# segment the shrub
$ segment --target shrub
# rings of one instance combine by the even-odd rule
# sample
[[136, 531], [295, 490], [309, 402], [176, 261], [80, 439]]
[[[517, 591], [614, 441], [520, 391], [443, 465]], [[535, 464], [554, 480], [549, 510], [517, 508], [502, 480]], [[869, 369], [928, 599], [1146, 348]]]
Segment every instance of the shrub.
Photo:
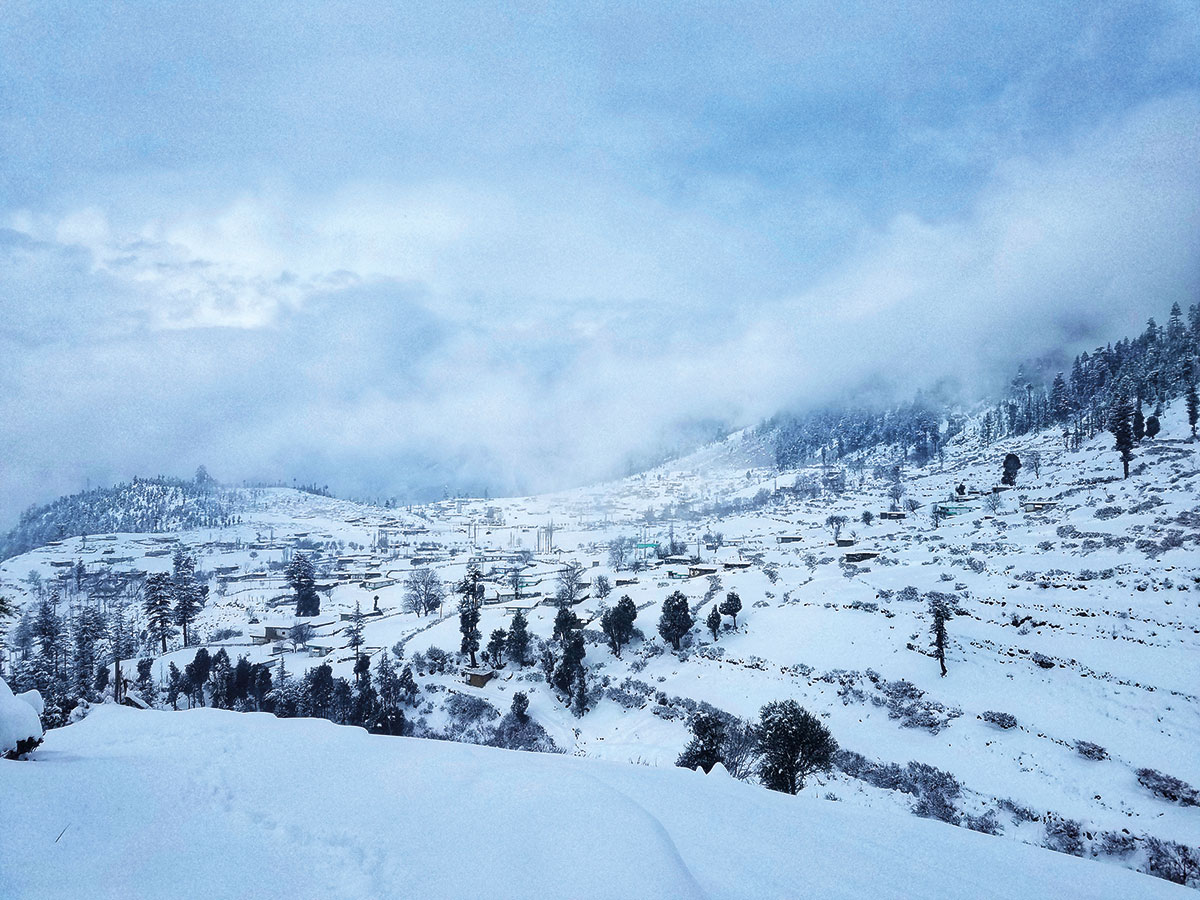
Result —
[[490, 721], [500, 717], [500, 713], [492, 704], [480, 697], [462, 694], [453, 694], [445, 701], [445, 708], [450, 717], [465, 725], [481, 721]]
[[1018, 725], [1016, 718], [1012, 714], [989, 710], [982, 713], [982, 719], [1002, 729], [1010, 729]]
[[964, 824], [969, 829], [989, 835], [998, 835], [1002, 831], [998, 823], [996, 810], [992, 809], [978, 815], [965, 814], [964, 819]]
[[1144, 871], [1148, 874], [1182, 885], [1195, 884], [1200, 882], [1200, 852], [1188, 846], [1147, 836], [1145, 840], [1147, 855]]
[[1052, 818], [1045, 822], [1045, 836], [1043, 845], [1049, 849], [1076, 856], [1082, 856], [1084, 847], [1082, 829], [1079, 821], [1070, 819], [1060, 819]]
[[1192, 787], [1179, 779], [1149, 768], [1143, 768], [1136, 771], [1139, 783], [1157, 796], [1170, 802], [1178, 803], [1183, 806], [1195, 806], [1200, 805], [1200, 794]]
[[1131, 854], [1136, 849], [1137, 839], [1124, 830], [1120, 832], [1110, 831], [1102, 832], [1098, 837], [1099, 851], [1105, 855], [1123, 858]]
[[1077, 740], [1074, 745], [1076, 751], [1085, 758], [1098, 761], [1108, 759], [1108, 752], [1101, 746], [1091, 742], [1082, 740]]

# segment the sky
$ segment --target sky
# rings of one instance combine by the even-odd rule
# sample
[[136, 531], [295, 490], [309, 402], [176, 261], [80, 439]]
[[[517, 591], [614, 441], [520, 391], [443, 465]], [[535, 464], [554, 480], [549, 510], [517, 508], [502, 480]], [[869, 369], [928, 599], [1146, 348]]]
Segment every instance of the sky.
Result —
[[973, 388], [1025, 358], [1091, 348], [1200, 299], [1200, 8], [1194, 3], [619, 3], [528, 4], [5, 2], [0, 10], [0, 526], [59, 494], [144, 474], [189, 475], [202, 463], [219, 479], [313, 480], [346, 495], [420, 499], [444, 488], [499, 494], [544, 490], [623, 473], [630, 461], [714, 432], [882, 385], [897, 396], [947, 377]]

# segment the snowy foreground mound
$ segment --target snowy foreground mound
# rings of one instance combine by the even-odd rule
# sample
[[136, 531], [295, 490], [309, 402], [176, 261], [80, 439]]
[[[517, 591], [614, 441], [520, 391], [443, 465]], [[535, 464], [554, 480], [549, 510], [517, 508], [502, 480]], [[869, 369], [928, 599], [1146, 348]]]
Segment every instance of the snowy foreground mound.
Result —
[[144, 712], [105, 705], [78, 724], [52, 731], [29, 762], [0, 761], [0, 793], [6, 826], [0, 830], [0, 893], [8, 900], [65, 897], [377, 898], [392, 897], [721, 897], [1015, 897], [1191, 897], [1191, 892], [1155, 878], [910, 816], [872, 813], [809, 796], [788, 797], [718, 776], [422, 740], [382, 737], [320, 721], [216, 711]]

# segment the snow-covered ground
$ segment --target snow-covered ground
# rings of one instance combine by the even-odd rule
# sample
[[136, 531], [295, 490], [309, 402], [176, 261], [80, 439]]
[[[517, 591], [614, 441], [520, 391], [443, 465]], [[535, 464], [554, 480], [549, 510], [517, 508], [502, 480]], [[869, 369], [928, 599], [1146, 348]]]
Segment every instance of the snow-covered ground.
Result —
[[793, 897], [834, 898], [1067, 898], [1192, 896], [1184, 888], [1138, 874], [912, 817], [869, 812], [810, 796], [794, 798], [754, 788], [723, 776], [401, 738], [378, 737], [325, 722], [216, 711], [140, 712], [112, 706], [98, 708], [81, 723], [52, 732], [32, 763], [0, 762], [5, 827], [0, 830], [0, 885], [5, 898], [221, 897], [356, 898], [422, 897], [738, 898]]
[[[88, 570], [166, 571], [176, 541], [197, 555], [199, 568], [213, 574], [210, 599], [194, 629], [255, 663], [282, 660], [292, 674], [329, 661], [338, 676], [352, 676], [341, 613], [377, 605], [382, 614], [365, 626], [366, 647], [375, 656], [401, 642], [408, 660], [434, 646], [458, 650], [458, 622], [448, 602], [443, 619], [404, 613], [402, 579], [413, 568], [430, 564], [448, 584], [461, 578], [472, 560], [483, 566], [493, 598], [519, 550], [530, 551], [529, 590], [552, 593], [555, 571], [571, 560], [583, 564], [586, 578], [637, 579], [614, 590], [635, 600], [643, 635], [618, 660], [601, 641], [586, 645], [593, 701], [586, 716], [575, 717], [533, 666], [505, 666], [485, 688], [467, 688], [459, 673], [414, 672], [423, 692], [409, 719], [432, 731], [446, 728], [443, 699], [454, 692], [481, 696], [503, 713], [517, 690], [530, 694], [530, 712], [568, 754], [669, 769], [688, 738], [687, 711], [698, 700], [749, 719], [768, 701], [792, 698], [822, 717], [841, 746], [879, 763], [921, 762], [951, 773], [961, 784], [960, 819], [994, 812], [999, 838], [960, 833], [965, 846], [1003, 845], [1013, 863], [1043, 856], [1018, 844], [1043, 844], [1048, 821], [1077, 820], [1086, 836], [1082, 852], [1103, 862], [1065, 865], [1120, 880], [1144, 861], [1140, 848], [1121, 858], [1101, 851], [1103, 833], [1148, 836], [1200, 846], [1200, 808], [1169, 803], [1140, 784], [1136, 772], [1146, 767], [1200, 785], [1200, 444], [1189, 442], [1181, 403], [1167, 410], [1159, 438], [1141, 443], [1128, 481], [1107, 434], [1070, 453], [1053, 431], [980, 447], [969, 439], [949, 446], [944, 461], [903, 471], [906, 496], [924, 505], [900, 521], [881, 520], [892, 480], [872, 470], [889, 461], [886, 452], [845, 470], [846, 492], [802, 500], [784, 490], [822, 471], [777, 472], [765, 440], [748, 430], [676, 462], [616, 482], [540, 497], [446, 501], [404, 511], [367, 507], [282, 489], [262, 492], [235, 527], [174, 534], [74, 537], [6, 561], [0, 569], [0, 592], [32, 603], [31, 569], [49, 583], [81, 559]], [[291, 621], [291, 600], [280, 570], [292, 553], [306, 547], [317, 554], [326, 623], [317, 632], [336, 648], [326, 658], [250, 642], [250, 622]], [[910, 820], [914, 797], [840, 770], [809, 785], [804, 795], [837, 797], [838, 805], [806, 799], [797, 816], [819, 806], [824, 823], [902, 822], [906, 835], [943, 834], [944, 827]], [[637, 574], [610, 568], [607, 546], [615, 537], [664, 542], [671, 533], [705, 564], [715, 566], [719, 583], [658, 562]], [[927, 511], [959, 484], [989, 492], [1010, 450], [1027, 462], [996, 512], [979, 499], [935, 529]], [[677, 589], [688, 595], [698, 624], [682, 654], [665, 649], [654, 628], [664, 596]], [[546, 855], [545, 841], [490, 828], [484, 818], [460, 817], [461, 841], [503, 848], [514, 860]], [[950, 622], [946, 678], [930, 654], [925, 593], [952, 593], [960, 611]], [[281, 747], [271, 785], [329, 796], [322, 782], [286, 762], [301, 750]], [[713, 640], [700, 623], [730, 589], [741, 595], [744, 611]], [[507, 758], [459, 747], [403, 741], [397, 753], [465, 760]], [[751, 511], [692, 516], [706, 504], [759, 497], [764, 503]], [[502, 602], [486, 604], [479, 627], [484, 639], [511, 620]], [[825, 523], [832, 514], [846, 516], [854, 547], [837, 548]], [[555, 610], [543, 605], [529, 614], [532, 633], [549, 637]], [[593, 828], [570, 847], [604, 868]], [[588, 630], [599, 629], [594, 591], [576, 609]], [[175, 649], [155, 663], [160, 679], [170, 661], [182, 668], [196, 651]], [[656, 785], [691, 784], [691, 774], [662, 772]], [[1016, 725], [1003, 730], [983, 718], [985, 712], [1008, 713]], [[878, 558], [847, 566], [843, 553], [876, 550]], [[73, 727], [49, 736], [39, 758], [66, 740]], [[797, 802], [746, 788], [769, 807]], [[725, 856], [763, 852], [736, 839]], [[376, 772], [372, 763], [347, 756], [348, 770]], [[1102, 746], [1103, 758], [1085, 756], [1080, 741]], [[63, 611], [89, 599], [64, 593]], [[1031, 450], [1041, 453], [1040, 474], [1030, 464]], [[181, 729], [172, 716], [146, 717]], [[1056, 505], [1026, 513], [1032, 500]], [[636, 765], [625, 778], [650, 777]], [[322, 736], [337, 729], [309, 723]]]

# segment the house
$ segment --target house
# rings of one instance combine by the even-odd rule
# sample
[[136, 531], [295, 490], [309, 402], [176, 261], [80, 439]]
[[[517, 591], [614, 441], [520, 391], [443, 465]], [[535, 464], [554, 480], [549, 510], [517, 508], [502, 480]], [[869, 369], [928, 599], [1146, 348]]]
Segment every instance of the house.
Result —
[[505, 611], [510, 614], [514, 614], [519, 611], [522, 612], [527, 612], [533, 609], [542, 602], [542, 598], [539, 594], [538, 596], [523, 596], [519, 598], [511, 597], [503, 601], [502, 604]]
[[942, 516], [949, 516], [963, 515], [977, 511], [976, 507], [962, 504], [943, 502], [935, 505], [935, 507]]
[[615, 587], [621, 587], [636, 584], [638, 583], [638, 577], [617, 577], [615, 580]]
[[153, 708], [135, 691], [126, 689], [121, 700], [121, 705], [143, 710], [148, 710]]
[[843, 557], [844, 562], [855, 563], [867, 561], [875, 558], [879, 556], [879, 551], [860, 550], [846, 553]]
[[897, 521], [903, 521], [906, 517], [906, 513], [899, 511], [884, 511], [879, 514], [879, 518], [882, 520]]
[[688, 577], [691, 578], [717, 574], [718, 567], [714, 565], [701, 565], [692, 565], [688, 567]]
[[855, 544], [855, 538], [848, 538], [838, 537], [835, 542], [837, 547], [849, 547]]
[[494, 677], [495, 673], [491, 668], [476, 667], [464, 669], [465, 682], [472, 687], [482, 688]]
[[1026, 501], [1023, 505], [1025, 513], [1045, 511], [1043, 510], [1052, 509], [1057, 506], [1057, 502], [1053, 501]]
[[786, 544], [802, 542], [803, 538], [798, 535], [778, 535], [776, 538], [778, 544]]
[[752, 563], [748, 561], [727, 561], [722, 564], [726, 570], [736, 570], [747, 569], [751, 567]]
[[327, 637], [316, 637], [309, 640], [305, 645], [308, 651], [310, 656], [319, 657], [324, 657], [334, 650], [340, 649], [345, 646], [345, 639], [340, 637], [329, 636]]

